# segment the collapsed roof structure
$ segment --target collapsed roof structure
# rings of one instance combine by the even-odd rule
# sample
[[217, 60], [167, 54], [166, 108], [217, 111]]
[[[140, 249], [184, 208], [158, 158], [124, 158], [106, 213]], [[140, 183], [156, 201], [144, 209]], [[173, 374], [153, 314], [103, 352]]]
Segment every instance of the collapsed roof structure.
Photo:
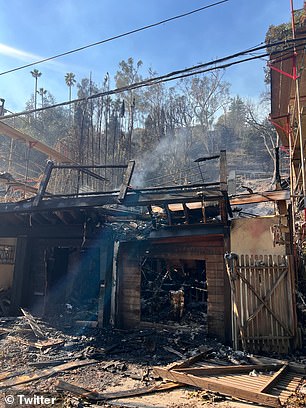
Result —
[[[117, 165], [80, 165], [47, 148], [8, 126], [1, 124], [1, 132], [10, 137], [19, 137], [54, 160], [48, 162], [36, 188], [25, 189], [23, 197], [13, 200], [5, 195], [0, 207], [0, 241], [3, 257], [1, 286], [10, 292], [10, 313], [18, 313], [19, 307], [27, 307], [36, 315], [63, 314], [59, 307], [70, 304], [84, 320], [102, 327], [113, 325], [124, 328], [180, 323], [185, 317], [190, 323], [206, 327], [208, 335], [251, 351], [274, 350], [286, 353], [297, 338], [297, 325], [295, 312], [294, 275], [288, 221], [285, 214], [268, 217], [237, 219], [233, 213], [234, 206], [267, 201], [283, 204], [289, 196], [286, 190], [244, 194], [234, 197], [228, 196], [226, 155], [225, 151], [204, 160], [219, 160], [219, 178], [216, 182], [145, 188], [136, 188], [131, 185], [135, 161]], [[121, 188], [109, 192], [105, 187], [105, 167], [121, 172]], [[237, 258], [223, 257], [230, 252], [236, 252]], [[285, 288], [291, 288], [291, 296], [285, 296]], [[9, 188], [14, 181], [8, 179], [7, 184]], [[262, 279], [266, 289], [262, 290]]]

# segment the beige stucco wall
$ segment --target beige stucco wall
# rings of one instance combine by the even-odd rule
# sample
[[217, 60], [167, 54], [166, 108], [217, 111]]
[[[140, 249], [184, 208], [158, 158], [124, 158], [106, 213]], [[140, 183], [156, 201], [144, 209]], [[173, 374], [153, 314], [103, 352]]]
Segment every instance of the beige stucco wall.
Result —
[[287, 221], [285, 217], [275, 216], [266, 216], [268, 217], [248, 218], [244, 218], [233, 220], [231, 226], [231, 251], [239, 255], [245, 254], [256, 255], [285, 255], [285, 244], [279, 245], [280, 244], [273, 245], [273, 235], [271, 229], [274, 225], [279, 225], [281, 220], [282, 231], [286, 230]]
[[[5, 290], [9, 289], [12, 285], [14, 269], [14, 265], [12, 264], [1, 264], [0, 262], [0, 289], [4, 289]], [[0, 245], [12, 245], [16, 246], [16, 239], [14, 238], [0, 238]]]

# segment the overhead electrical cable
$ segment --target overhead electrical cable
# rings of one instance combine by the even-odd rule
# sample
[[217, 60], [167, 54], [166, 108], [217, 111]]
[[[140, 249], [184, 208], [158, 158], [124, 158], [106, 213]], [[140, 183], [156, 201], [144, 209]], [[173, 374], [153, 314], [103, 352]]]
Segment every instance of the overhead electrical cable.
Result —
[[[229, 61], [250, 53], [250, 49], [221, 58], [212, 61], [169, 73], [161, 76], [151, 78], [125, 86], [106, 91], [96, 93], [88, 96], [43, 107], [20, 112], [10, 115], [1, 116], [0, 119], [7, 119], [33, 113], [77, 103], [120, 93], [140, 88], [147, 86], [151, 86], [200, 74], [210, 72], [216, 70], [228, 68], [235, 65], [269, 56], [269, 52], [264, 53], [235, 61]], [[293, 45], [285, 49], [276, 51], [273, 54], [279, 54], [293, 49]], [[288, 39], [286, 41], [269, 44], [271, 46], [287, 43]], [[253, 49], [254, 52], [267, 47], [265, 46], [261, 46]], [[295, 49], [299, 47], [305, 46], [306, 42], [295, 47]], [[217, 65], [221, 62], [226, 62], [225, 64]], [[303, 37], [305, 42], [306, 37]]]
[[108, 42], [140, 32], [178, 19], [197, 13], [204, 10], [221, 4], [231, 0], [220, 0], [220, 1], [210, 4], [188, 12], [172, 17], [138, 28], [103, 40], [93, 43], [68, 51], [49, 57], [21, 66], [5, 71], [1, 72], [0, 76], [30, 67], [36, 65], [49, 61], [81, 51], [95, 46], [103, 44]]

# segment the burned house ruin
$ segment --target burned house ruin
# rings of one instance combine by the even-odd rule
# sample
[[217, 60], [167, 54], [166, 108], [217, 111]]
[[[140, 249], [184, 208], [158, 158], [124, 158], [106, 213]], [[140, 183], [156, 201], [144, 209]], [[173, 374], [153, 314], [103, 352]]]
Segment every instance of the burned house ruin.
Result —
[[[57, 164], [49, 161], [37, 189], [23, 200], [5, 200], [0, 205], [1, 272], [2, 314], [18, 314], [20, 307], [28, 308], [35, 316], [48, 315], [62, 324], [74, 324], [104, 327], [110, 325], [126, 329], [140, 327], [187, 326], [198, 325], [209, 336], [251, 351], [274, 350], [285, 352], [296, 345], [298, 336], [295, 309], [294, 284], [294, 268], [290, 243], [290, 233], [285, 215], [271, 217], [239, 219], [232, 214], [234, 206], [266, 201], [281, 203], [287, 200], [287, 191], [272, 191], [265, 194], [242, 194], [231, 198], [228, 193], [225, 150], [218, 155], [206, 159], [219, 161], [219, 180], [207, 183], [146, 188], [132, 188], [131, 182], [135, 162], [110, 167], [115, 171], [121, 171], [121, 189], [113, 191], [105, 190], [103, 172], [107, 166], [87, 166], [64, 162], [64, 158], [56, 157]], [[65, 190], [65, 179], [74, 173], [74, 191]], [[234, 263], [227, 262], [224, 255], [234, 252], [239, 256]], [[277, 232], [284, 242], [276, 241]], [[7, 127], [6, 133], [17, 132]]]

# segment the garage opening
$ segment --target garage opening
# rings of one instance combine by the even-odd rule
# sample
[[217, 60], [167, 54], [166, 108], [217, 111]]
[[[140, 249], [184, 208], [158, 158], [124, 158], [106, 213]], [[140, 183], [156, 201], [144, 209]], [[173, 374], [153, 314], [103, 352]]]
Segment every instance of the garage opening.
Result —
[[168, 324], [174, 323], [184, 325], [188, 325], [196, 323], [202, 326], [206, 326], [207, 320], [207, 302], [208, 298], [207, 294], [206, 267], [204, 260], [197, 260], [154, 258], [147, 257], [142, 259], [141, 268], [141, 321], [146, 322]]
[[100, 282], [100, 255], [99, 248], [85, 248], [81, 250], [79, 248], [53, 247], [49, 252], [46, 258], [47, 269], [46, 284], [46, 296], [45, 313], [49, 315], [60, 315], [67, 318], [71, 317], [74, 320], [97, 320]]

